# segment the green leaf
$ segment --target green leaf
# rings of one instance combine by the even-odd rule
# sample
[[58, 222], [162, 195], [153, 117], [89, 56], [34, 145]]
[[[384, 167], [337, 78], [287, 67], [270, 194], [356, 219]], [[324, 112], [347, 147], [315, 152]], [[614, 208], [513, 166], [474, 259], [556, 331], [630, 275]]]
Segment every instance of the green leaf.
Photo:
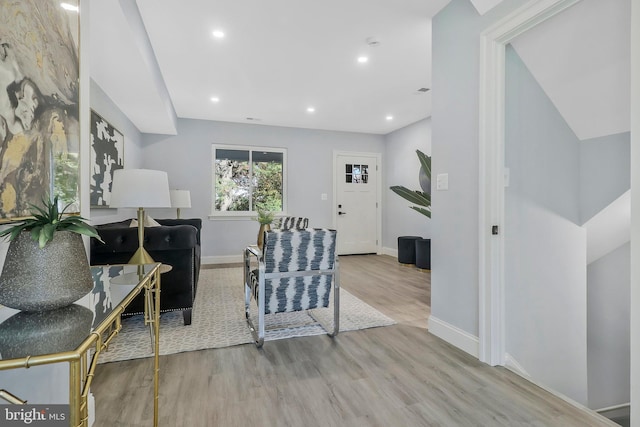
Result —
[[85, 220], [86, 222], [87, 220], [80, 216], [75, 215], [71, 215], [66, 217], [59, 222], [61, 224], [66, 224], [68, 223], [73, 224], [85, 224]]
[[5, 230], [0, 231], [0, 237], [5, 238], [5, 237], [10, 235], [17, 226], [18, 228], [17, 224], [16, 226], [9, 228], [3, 229]]
[[23, 231], [30, 231], [32, 240], [37, 241], [41, 248], [51, 241], [56, 231], [67, 230], [73, 232], [90, 236], [102, 241], [94, 228], [87, 224], [85, 218], [75, 215], [66, 215], [64, 213], [71, 204], [69, 204], [60, 212], [58, 208], [58, 195], [52, 199], [43, 197], [42, 202], [43, 207], [31, 205], [33, 218], [28, 218], [21, 222], [5, 229], [0, 232], [0, 238], [5, 238], [9, 240], [13, 240]]
[[10, 241], [14, 239], [23, 231], [26, 226], [24, 223], [22, 223], [6, 229], [1, 232], [0, 233], [0, 237]]
[[42, 227], [40, 226], [36, 226], [38, 227], [31, 228], [31, 237], [34, 241], [38, 242], [40, 238], [40, 235]]
[[84, 223], [79, 224], [71, 224], [65, 228], [66, 230], [96, 238], [99, 241], [104, 243], [100, 236], [94, 228]]
[[430, 218], [431, 218], [431, 211], [424, 208], [413, 206], [410, 208], [412, 209]]
[[55, 231], [56, 228], [54, 224], [45, 224], [42, 228], [41, 232], [40, 233], [39, 244], [40, 248], [43, 248], [46, 244], [47, 243], [53, 239], [53, 235]]
[[41, 208], [34, 205], [31, 205], [32, 208], [37, 212], [33, 212], [32, 210], [31, 214], [35, 217], [39, 217], [48, 218], [48, 212]]
[[24, 227], [22, 226], [20, 227], [15, 228], [17, 229], [12, 230], [10, 240], [12, 240], [16, 238], [24, 229]]
[[431, 206], [430, 205], [430, 197], [422, 192], [416, 191], [412, 191], [403, 186], [393, 186], [389, 188], [400, 196], [412, 203], [427, 207]]
[[[65, 206], [60, 214], [61, 217], [66, 211], [73, 203], [71, 202], [69, 203]], [[57, 203], [57, 195], [56, 197], [56, 205]]]
[[425, 172], [428, 177], [431, 178], [431, 157], [426, 155], [421, 151], [420, 150], [416, 150], [416, 152], [420, 161], [421, 165]]

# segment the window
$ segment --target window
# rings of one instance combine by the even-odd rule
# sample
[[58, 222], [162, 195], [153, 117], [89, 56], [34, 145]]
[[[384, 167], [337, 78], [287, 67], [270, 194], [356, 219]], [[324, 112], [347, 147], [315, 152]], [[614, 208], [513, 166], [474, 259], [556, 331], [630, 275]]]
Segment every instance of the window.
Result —
[[345, 164], [345, 183], [368, 184], [368, 165], [350, 164]]
[[284, 212], [286, 207], [286, 149], [268, 148], [213, 145], [213, 187], [212, 216], [253, 216], [257, 210], [267, 210], [275, 212]]

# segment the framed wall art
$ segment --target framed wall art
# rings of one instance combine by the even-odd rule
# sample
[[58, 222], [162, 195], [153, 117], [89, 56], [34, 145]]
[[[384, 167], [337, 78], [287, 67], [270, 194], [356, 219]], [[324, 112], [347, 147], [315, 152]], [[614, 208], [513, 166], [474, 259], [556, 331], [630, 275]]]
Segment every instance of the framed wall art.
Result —
[[[71, 205], [66, 212], [79, 212], [79, 161], [80, 155], [78, 22], [79, 16], [77, 10], [62, 9], [58, 0], [0, 0], [0, 222], [11, 221], [30, 216], [31, 205], [41, 205], [43, 198], [52, 198], [57, 195], [62, 206]], [[71, 9], [78, 1], [70, 0]]]
[[110, 203], [111, 185], [114, 171], [123, 168], [124, 140], [124, 135], [98, 114], [92, 110], [90, 120], [91, 170], [90, 193], [90, 205], [93, 207], [109, 207]]

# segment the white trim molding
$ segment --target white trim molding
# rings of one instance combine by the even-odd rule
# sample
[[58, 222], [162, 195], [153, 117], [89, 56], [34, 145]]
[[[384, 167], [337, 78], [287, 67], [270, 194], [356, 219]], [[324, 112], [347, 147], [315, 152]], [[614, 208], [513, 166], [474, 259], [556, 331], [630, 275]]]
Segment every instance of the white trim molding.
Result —
[[429, 332], [471, 355], [477, 358], [478, 356], [479, 343], [478, 338], [459, 328], [431, 315], [428, 319], [428, 328]]
[[640, 257], [640, 198], [640, 0], [632, 0], [631, 5], [631, 105], [631, 208], [632, 215], [631, 226], [631, 266], [630, 303], [631, 310], [630, 327], [630, 358], [631, 362], [630, 373], [630, 384], [631, 426], [636, 427], [640, 426], [640, 276], [640, 265], [637, 261]]
[[333, 224], [333, 228], [337, 230], [337, 216], [338, 218], [337, 199], [338, 184], [337, 177], [337, 162], [339, 156], [372, 157], [376, 159], [377, 166], [376, 173], [377, 174], [376, 179], [377, 183], [376, 188], [376, 199], [377, 203], [376, 222], [377, 246], [376, 253], [379, 255], [383, 253], [382, 240], [382, 179], [383, 175], [382, 162], [382, 154], [375, 152], [353, 152], [334, 150], [333, 153], [333, 193], [332, 204], [333, 214], [332, 218]]
[[[479, 360], [492, 365], [504, 365], [506, 356], [505, 342], [504, 240], [502, 230], [504, 226], [504, 164], [505, 92], [505, 49], [507, 44], [517, 36], [575, 4], [581, 0], [533, 0], [496, 23], [480, 34], [480, 83], [479, 106], [479, 264]], [[492, 234], [492, 229], [495, 225], [499, 234]]]
[[242, 263], [243, 259], [242, 254], [237, 255], [215, 256], [205, 256], [201, 258], [201, 265], [216, 264], [223, 264]]
[[382, 254], [384, 255], [388, 255], [397, 258], [398, 256], [398, 250], [397, 248], [383, 247], [382, 250]]
[[525, 369], [519, 363], [513, 356], [507, 353], [505, 359], [505, 367], [510, 370], [525, 378], [530, 379], [531, 377]]

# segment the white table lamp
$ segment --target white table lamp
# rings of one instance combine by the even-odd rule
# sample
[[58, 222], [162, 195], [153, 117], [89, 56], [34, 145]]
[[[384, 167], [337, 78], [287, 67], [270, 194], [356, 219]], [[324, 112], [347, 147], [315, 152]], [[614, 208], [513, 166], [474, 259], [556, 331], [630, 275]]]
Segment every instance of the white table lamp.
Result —
[[154, 263], [153, 259], [144, 248], [144, 208], [162, 208], [171, 207], [171, 203], [167, 173], [162, 171], [143, 169], [121, 169], [114, 171], [111, 194], [110, 207], [137, 208], [139, 248], [130, 260], [129, 264], [143, 264]]
[[191, 208], [190, 190], [170, 190], [171, 206], [172, 207], [177, 209], [177, 218], [180, 219], [180, 208]]

